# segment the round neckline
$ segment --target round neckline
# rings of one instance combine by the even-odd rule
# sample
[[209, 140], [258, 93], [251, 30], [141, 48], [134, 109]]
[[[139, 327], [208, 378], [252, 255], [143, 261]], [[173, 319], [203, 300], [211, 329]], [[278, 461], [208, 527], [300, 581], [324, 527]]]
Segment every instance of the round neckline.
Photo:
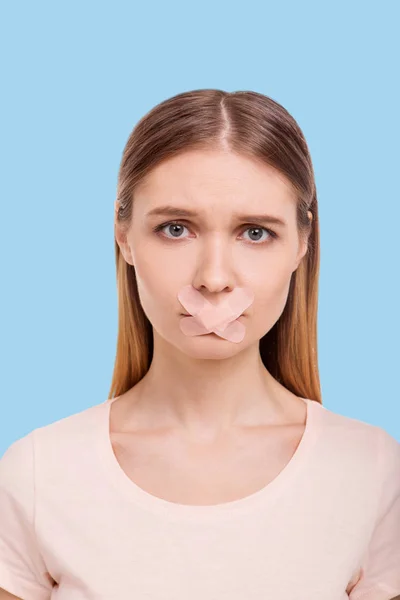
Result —
[[307, 412], [305, 426], [302, 437], [294, 453], [289, 461], [273, 480], [260, 489], [244, 497], [235, 500], [222, 503], [207, 505], [182, 504], [173, 502], [157, 496], [145, 490], [128, 477], [115, 456], [111, 441], [110, 428], [111, 405], [117, 400], [118, 396], [100, 404], [100, 425], [99, 440], [101, 462], [106, 471], [106, 478], [125, 498], [147, 510], [170, 517], [197, 521], [207, 519], [231, 517], [235, 515], [247, 513], [250, 509], [265, 508], [282, 493], [291, 482], [294, 486], [296, 478], [305, 462], [306, 458], [313, 446], [318, 432], [318, 418], [322, 405], [317, 401], [306, 398], [299, 398], [307, 404]]

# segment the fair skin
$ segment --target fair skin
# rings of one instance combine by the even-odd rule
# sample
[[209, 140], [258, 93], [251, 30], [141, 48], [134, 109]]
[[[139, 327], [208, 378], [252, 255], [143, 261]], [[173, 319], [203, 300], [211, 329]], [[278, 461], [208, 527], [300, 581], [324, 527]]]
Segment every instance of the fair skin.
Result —
[[[296, 225], [296, 201], [289, 183], [273, 169], [248, 158], [224, 151], [190, 151], [158, 165], [135, 193], [133, 216], [128, 232], [123, 232], [116, 223], [115, 235], [125, 260], [135, 268], [141, 304], [154, 329], [154, 354], [150, 369], [139, 383], [119, 398], [112, 406], [111, 429], [116, 454], [127, 473], [149, 491], [178, 501], [189, 500], [188, 483], [192, 484], [190, 500], [197, 504], [218, 498], [235, 499], [234, 479], [241, 490], [255, 491], [276, 475], [290, 459], [303, 433], [306, 414], [305, 404], [272, 377], [262, 363], [259, 351], [259, 339], [272, 328], [285, 307], [291, 277], [307, 250], [306, 242], [300, 242]], [[241, 318], [246, 328], [246, 335], [240, 343], [233, 343], [212, 334], [187, 338], [178, 327], [184, 309], [177, 298], [178, 291], [189, 283], [214, 304], [238, 286], [247, 286], [253, 290], [256, 299]], [[196, 209], [199, 217], [148, 216], [148, 212], [167, 204], [179, 208]], [[284, 226], [252, 219], [246, 221], [234, 219], [235, 212], [249, 215], [268, 214], [283, 220]], [[214, 473], [216, 481], [221, 472], [232, 473], [231, 491], [208, 485]], [[161, 478], [170, 465], [181, 477], [180, 484], [176, 481]], [[173, 238], [174, 225], [166, 225], [157, 235], [153, 229], [172, 220], [182, 224]], [[205, 487], [214, 489], [214, 497], [204, 495]], [[267, 454], [270, 458], [268, 472], [263, 459]], [[270, 229], [279, 236], [275, 239], [265, 228]], [[155, 470], [150, 482], [150, 467]]]
[[[258, 345], [260, 338], [272, 328], [285, 307], [291, 277], [307, 250], [306, 243], [300, 242], [296, 226], [296, 205], [294, 195], [287, 181], [274, 170], [245, 157], [222, 151], [193, 151], [173, 158], [155, 168], [148, 177], [146, 184], [135, 193], [132, 222], [126, 236], [116, 227], [116, 238], [126, 261], [134, 266], [142, 307], [153, 326], [154, 340], [154, 356], [149, 371], [141, 382], [143, 427], [172, 426], [195, 438], [210, 439], [236, 425], [256, 425], [290, 420], [294, 403], [285, 403], [289, 396], [260, 363]], [[249, 286], [256, 296], [242, 320], [246, 327], [246, 336], [242, 342], [235, 344], [213, 335], [187, 337], [180, 331], [178, 322], [185, 310], [177, 298], [178, 291], [188, 283], [196, 288], [209, 300], [216, 303], [237, 286]], [[263, 228], [256, 238], [250, 225], [234, 219], [234, 212], [249, 214], [270, 214], [283, 220], [287, 225], [259, 224], [255, 221], [253, 227], [267, 227], [279, 234], [276, 240]], [[164, 215], [147, 217], [147, 213], [166, 204], [181, 208], [195, 208], [200, 216], [196, 218], [177, 218]], [[156, 235], [151, 228], [172, 220], [179, 220], [182, 224], [177, 237], [173, 237], [173, 225], [167, 226]], [[146, 409], [151, 420], [146, 421]], [[160, 410], [154, 410], [156, 402]]]

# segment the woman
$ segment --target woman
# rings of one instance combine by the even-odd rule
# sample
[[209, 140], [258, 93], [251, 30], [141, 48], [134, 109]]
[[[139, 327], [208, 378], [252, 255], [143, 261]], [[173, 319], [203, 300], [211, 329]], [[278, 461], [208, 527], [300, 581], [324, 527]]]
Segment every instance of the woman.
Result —
[[31, 432], [10, 446], [1, 460], [0, 598], [18, 597], [27, 600], [173, 599], [388, 600], [400, 593], [400, 444], [382, 428], [334, 413], [322, 405], [317, 362], [317, 298], [319, 263], [319, 230], [317, 196], [311, 158], [300, 127], [281, 105], [259, 93], [198, 90], [178, 95], [159, 104], [139, 121], [127, 142], [120, 167], [115, 215], [115, 241], [119, 310], [119, 326], [115, 368], [108, 401]]

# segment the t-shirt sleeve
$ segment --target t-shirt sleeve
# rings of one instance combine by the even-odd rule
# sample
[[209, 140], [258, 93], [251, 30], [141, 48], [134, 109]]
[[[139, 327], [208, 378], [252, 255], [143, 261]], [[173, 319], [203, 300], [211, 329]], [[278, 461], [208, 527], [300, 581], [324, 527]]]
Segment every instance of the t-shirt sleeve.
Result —
[[19, 439], [10, 445], [0, 460], [0, 587], [24, 600], [49, 600], [54, 583], [47, 570], [37, 544], [34, 525], [35, 507], [34, 431]]
[[358, 581], [349, 594], [350, 600], [390, 600], [400, 594], [400, 443], [383, 429], [379, 427], [380, 437], [379, 455], [381, 479], [379, 508], [373, 532], [368, 545]]

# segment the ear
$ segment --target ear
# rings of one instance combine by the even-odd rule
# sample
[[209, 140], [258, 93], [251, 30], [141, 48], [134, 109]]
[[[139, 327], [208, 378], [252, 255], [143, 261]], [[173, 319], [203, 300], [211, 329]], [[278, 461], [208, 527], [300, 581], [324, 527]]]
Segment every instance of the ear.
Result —
[[129, 244], [127, 240], [127, 235], [120, 225], [117, 220], [118, 212], [118, 203], [116, 200], [115, 204], [114, 219], [114, 230], [115, 238], [119, 246], [121, 252], [124, 258], [127, 263], [133, 266], [133, 259], [131, 249]]
[[[307, 253], [308, 245], [308, 235], [307, 238], [301, 240], [295, 264], [295, 269], [294, 267], [293, 272], [297, 269], [302, 259], [305, 255]], [[313, 215], [311, 211], [308, 211], [307, 214], [310, 221], [314, 220], [313, 219]]]
[[309, 240], [306, 239], [302, 240], [299, 246], [299, 251], [298, 251], [296, 259], [294, 268], [292, 272], [294, 272], [298, 267], [301, 261], [307, 252], [308, 246], [308, 241]]
[[129, 245], [126, 239], [126, 234], [122, 233], [119, 225], [117, 223], [115, 226], [115, 238], [119, 246], [121, 252], [124, 258], [127, 263], [133, 266], [133, 260], [131, 250]]

